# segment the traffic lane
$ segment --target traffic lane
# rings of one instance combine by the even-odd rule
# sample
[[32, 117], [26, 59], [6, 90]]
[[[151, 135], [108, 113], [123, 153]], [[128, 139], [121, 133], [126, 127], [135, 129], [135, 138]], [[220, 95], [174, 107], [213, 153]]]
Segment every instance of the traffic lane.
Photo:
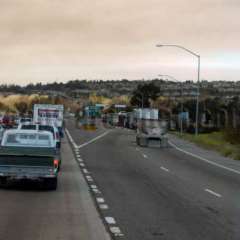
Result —
[[[240, 210], [240, 174], [233, 173], [225, 169], [210, 164], [200, 160], [187, 154], [183, 153], [172, 147], [166, 148], [153, 147], [147, 148], [142, 148], [138, 147], [139, 151], [140, 151], [148, 157], [148, 161], [154, 164], [160, 165], [166, 168], [173, 173], [179, 178], [187, 182], [191, 182], [197, 185], [195, 187], [200, 187], [205, 190], [206, 189], [210, 189], [224, 197], [225, 203], [234, 208]], [[132, 139], [134, 139], [134, 135], [133, 133]]]
[[59, 174], [58, 191], [44, 191], [37, 189], [37, 185], [31, 184], [30, 186], [5, 189], [0, 189], [0, 199], [1, 203], [0, 214], [0, 239], [18, 240], [47, 239], [77, 239], [75, 240], [83, 239], [88, 240], [109, 239], [103, 226], [99, 218], [93, 203], [87, 186], [83, 178], [75, 161], [69, 145], [64, 138], [62, 146], [62, 170]]
[[77, 145], [80, 145], [102, 134], [108, 130], [108, 129], [103, 126], [105, 125], [101, 122], [102, 121], [97, 119], [96, 122], [97, 129], [95, 130], [87, 130], [81, 129], [76, 127], [76, 123], [74, 118], [70, 118], [65, 120], [65, 126], [66, 128], [69, 132]]
[[131, 141], [132, 135], [121, 131], [113, 131], [96, 142], [81, 149], [81, 154], [84, 159], [88, 169], [92, 174], [110, 209], [111, 214], [115, 217], [126, 239], [144, 239], [149, 240], [158, 238], [169, 239], [210, 239], [240, 239], [233, 236], [236, 234], [231, 222], [233, 213], [228, 213], [225, 209], [221, 212], [216, 212], [214, 208], [215, 200], [208, 196], [203, 194], [201, 189], [197, 189], [189, 182], [186, 186], [186, 183], [171, 175], [162, 171], [154, 165], [149, 164], [136, 150], [136, 148]]

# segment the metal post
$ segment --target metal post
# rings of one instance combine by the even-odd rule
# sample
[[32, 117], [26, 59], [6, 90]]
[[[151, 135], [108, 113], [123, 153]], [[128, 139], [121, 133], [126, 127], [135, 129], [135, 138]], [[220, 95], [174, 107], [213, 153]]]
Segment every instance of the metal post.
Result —
[[195, 130], [195, 134], [197, 137], [198, 133], [198, 126], [199, 110], [199, 96], [200, 92], [199, 89], [200, 85], [199, 87], [200, 79], [200, 55], [199, 55], [192, 51], [182, 46], [173, 44], [159, 44], [155, 46], [158, 47], [174, 47], [182, 49], [198, 58], [198, 73], [197, 88], [196, 105], [196, 113]]
[[199, 90], [200, 86], [199, 87], [200, 83], [200, 55], [198, 55], [198, 72], [197, 87], [197, 91], [196, 95], [197, 93], [196, 100], [196, 115], [195, 130], [195, 136], [197, 136], [199, 131], [198, 126], [199, 128], [198, 124], [199, 120], [199, 100], [200, 88]]
[[182, 120], [183, 114], [183, 82], [181, 82], [181, 113], [180, 117], [181, 115], [180, 126], [180, 134], [183, 135], [183, 118]]

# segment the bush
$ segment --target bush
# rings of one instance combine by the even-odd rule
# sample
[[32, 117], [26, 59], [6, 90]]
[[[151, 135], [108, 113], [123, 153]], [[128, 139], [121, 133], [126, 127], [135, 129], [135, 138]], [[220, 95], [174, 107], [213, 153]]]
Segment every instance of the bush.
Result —
[[225, 140], [231, 143], [232, 144], [240, 144], [240, 128], [235, 129], [231, 128], [227, 129], [224, 132], [224, 136]]

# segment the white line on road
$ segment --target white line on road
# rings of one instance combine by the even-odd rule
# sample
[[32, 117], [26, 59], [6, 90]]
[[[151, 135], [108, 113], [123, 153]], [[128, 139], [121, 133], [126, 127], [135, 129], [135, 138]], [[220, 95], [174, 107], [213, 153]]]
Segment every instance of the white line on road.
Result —
[[82, 167], [85, 167], [85, 164], [83, 163], [78, 164]]
[[118, 237], [124, 236], [124, 233], [123, 235], [119, 227], [113, 226], [114, 227], [110, 227], [110, 231], [116, 236], [120, 236]]
[[144, 158], [148, 158], [149, 157], [145, 154], [142, 154]]
[[86, 174], [89, 174], [88, 170], [85, 168], [81, 170]]
[[164, 171], [169, 172], [169, 169], [166, 168], [162, 166], [160, 168]]
[[106, 222], [109, 224], [116, 224], [116, 222], [114, 218], [112, 217], [105, 217]]
[[108, 134], [111, 130], [110, 130], [108, 131], [107, 131], [100, 135], [92, 139], [91, 140], [84, 143], [78, 146], [78, 148], [81, 148], [88, 145], [88, 144], [92, 143], [101, 138]]
[[179, 151], [180, 151], [186, 154], [199, 159], [210, 164], [218, 167], [229, 171], [240, 175], [240, 171], [230, 168], [220, 164], [216, 163], [205, 158], [192, 153], [182, 149], [176, 146], [176, 145], [169, 141], [169, 144], [173, 147]]
[[97, 189], [92, 189], [93, 192], [97, 194], [100, 194], [102, 192]]
[[213, 191], [209, 189], [205, 189], [205, 191], [215, 196], [220, 198], [221, 196], [222, 198], [222, 195]]
[[91, 179], [92, 181], [92, 177], [90, 175], [86, 175], [87, 180], [88, 179]]
[[106, 201], [102, 198], [96, 198], [97, 202], [100, 203], [104, 203]]
[[108, 210], [108, 205], [106, 204], [99, 204], [100, 209], [106, 210], [107, 208]]

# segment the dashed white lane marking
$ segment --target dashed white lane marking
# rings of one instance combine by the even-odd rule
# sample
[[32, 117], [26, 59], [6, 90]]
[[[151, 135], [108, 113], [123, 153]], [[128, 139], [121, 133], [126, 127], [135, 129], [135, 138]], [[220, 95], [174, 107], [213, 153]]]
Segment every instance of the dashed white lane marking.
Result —
[[116, 222], [114, 218], [112, 217], [105, 217], [106, 222], [109, 224], [116, 224]]
[[120, 236], [118, 237], [124, 236], [124, 233], [123, 235], [119, 227], [113, 226], [111, 228], [110, 226], [110, 231], [116, 236]]
[[107, 204], [99, 204], [100, 209], [105, 210], [109, 208]]
[[90, 185], [92, 189], [96, 189], [98, 187], [95, 185]]
[[221, 198], [222, 196], [222, 195], [213, 191], [209, 189], [205, 189], [205, 191], [217, 197]]
[[169, 144], [173, 147], [179, 151], [180, 151], [186, 154], [199, 159], [200, 160], [201, 160], [210, 164], [218, 167], [229, 171], [240, 175], [240, 171], [230, 168], [220, 164], [216, 163], [205, 158], [192, 153], [184, 150], [176, 146], [176, 145], [169, 141]]
[[83, 159], [79, 158], [77, 158], [78, 163], [79, 162], [83, 162]]
[[102, 198], [96, 198], [97, 202], [100, 203], [104, 203], [106, 201]]
[[85, 164], [83, 163], [78, 164], [82, 167], [85, 167]]
[[91, 176], [87, 175], [86, 176], [87, 181], [92, 182], [93, 182], [93, 180]]
[[148, 158], [149, 157], [145, 154], [142, 154], [144, 158]]
[[162, 166], [159, 168], [162, 169], [164, 171], [169, 172], [169, 169], [166, 168]]
[[84, 168], [85, 169], [82, 169], [85, 174], [88, 174], [90, 172], [88, 170]]
[[92, 189], [93, 192], [97, 194], [100, 194], [102, 192], [97, 189]]
[[108, 134], [111, 130], [109, 130], [100, 135], [92, 139], [91, 140], [84, 143], [78, 146], [78, 148], [81, 148], [88, 145], [88, 144], [92, 143], [101, 138]]

